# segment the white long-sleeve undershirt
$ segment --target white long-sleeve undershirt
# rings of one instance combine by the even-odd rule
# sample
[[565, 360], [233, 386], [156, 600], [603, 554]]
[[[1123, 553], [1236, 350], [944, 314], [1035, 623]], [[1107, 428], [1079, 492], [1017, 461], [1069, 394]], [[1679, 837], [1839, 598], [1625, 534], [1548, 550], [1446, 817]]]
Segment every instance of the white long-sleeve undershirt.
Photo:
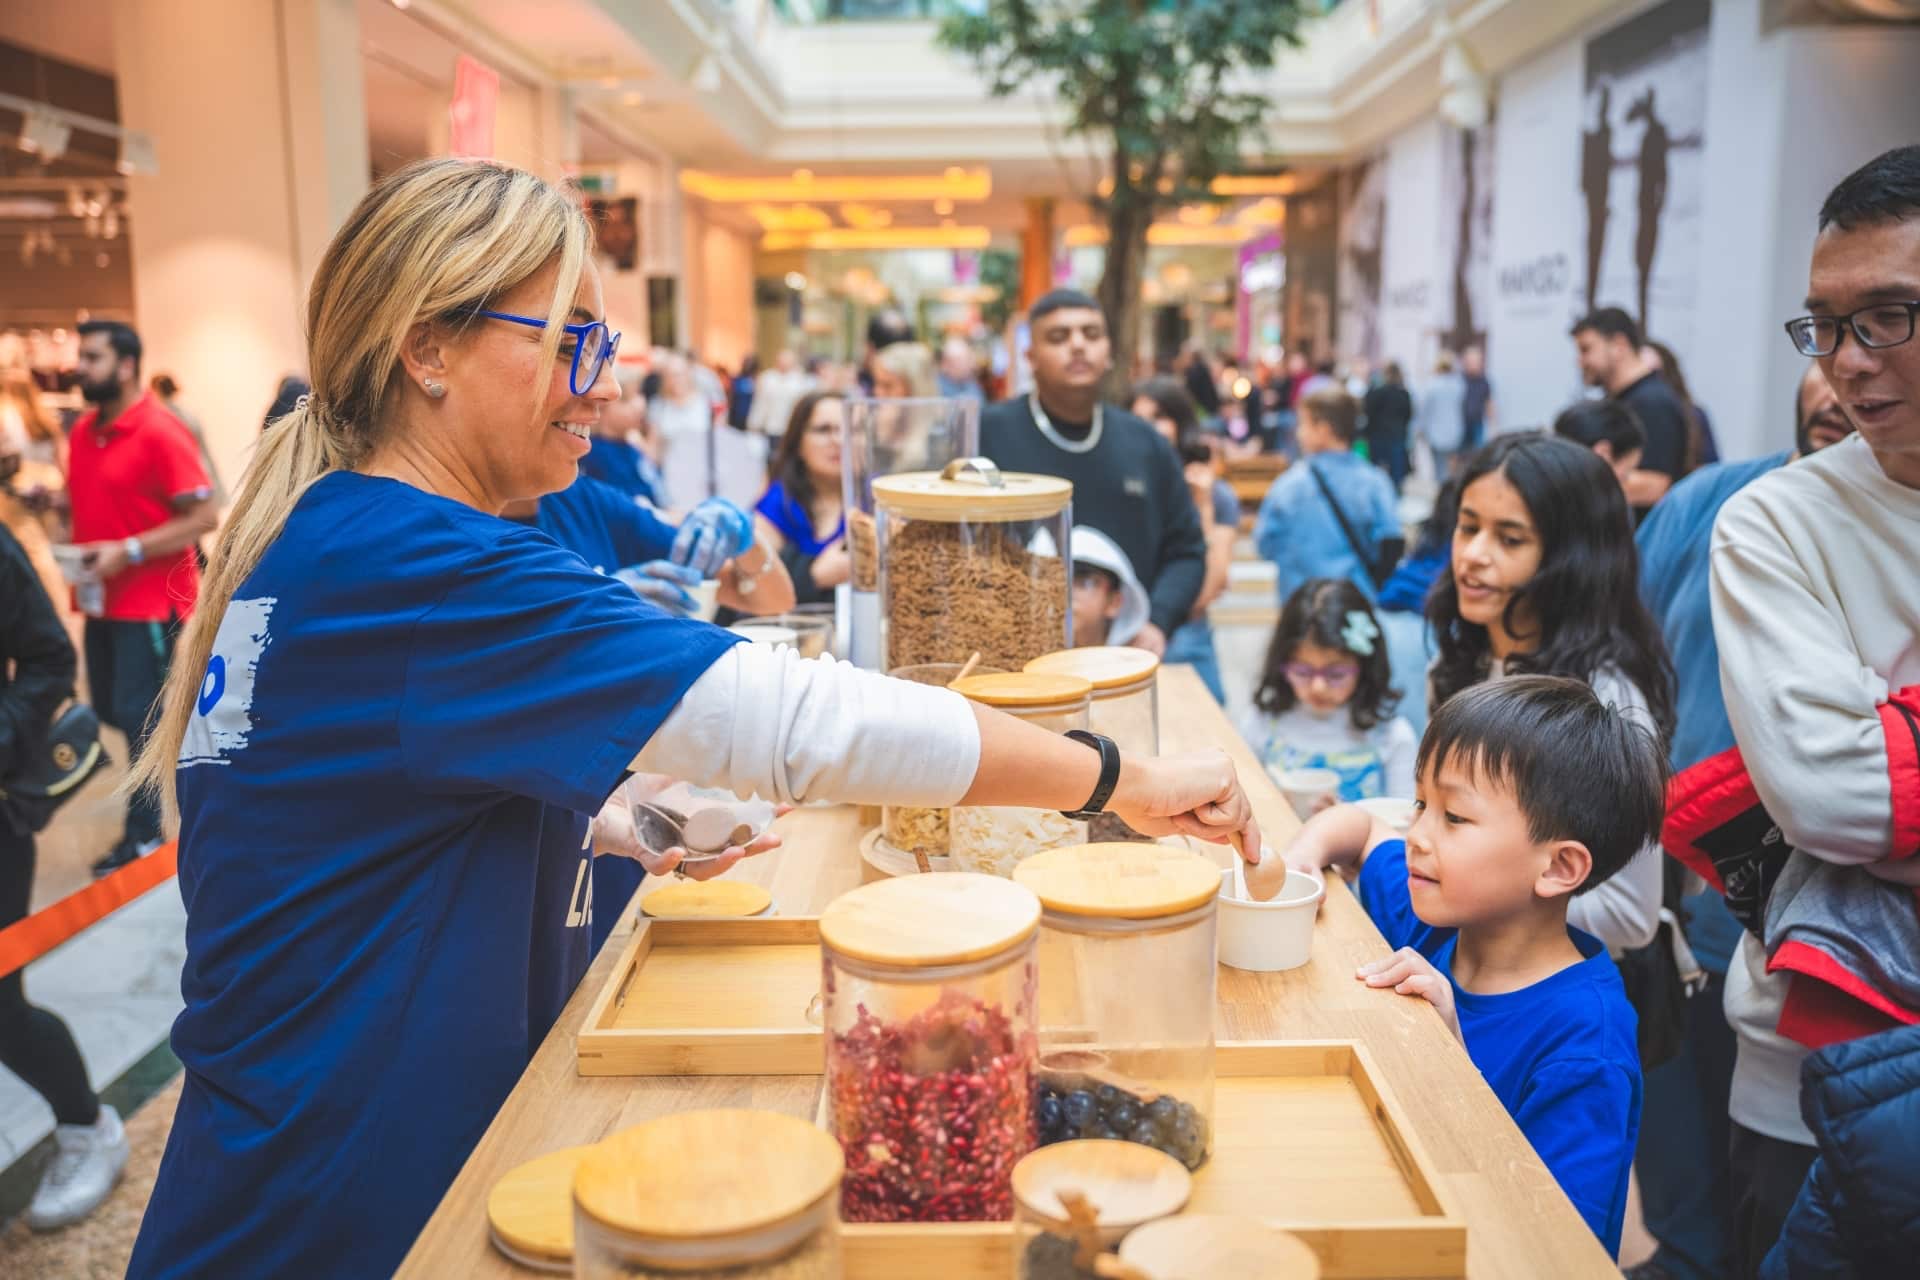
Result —
[[825, 657], [803, 661], [793, 649], [736, 644], [699, 677], [635, 759], [635, 771], [668, 774], [703, 786], [717, 786], [783, 803], [825, 800], [849, 803], [950, 806], [963, 797], [978, 771], [981, 746], [977, 720], [967, 700], [943, 688], [886, 678]]

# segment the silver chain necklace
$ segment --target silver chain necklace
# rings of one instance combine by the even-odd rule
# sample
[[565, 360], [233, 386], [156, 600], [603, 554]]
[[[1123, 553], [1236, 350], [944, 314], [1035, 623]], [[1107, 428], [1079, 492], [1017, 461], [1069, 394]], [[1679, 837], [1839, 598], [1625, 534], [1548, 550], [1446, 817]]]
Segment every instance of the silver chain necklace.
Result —
[[1044, 436], [1057, 447], [1066, 452], [1081, 454], [1091, 452], [1100, 441], [1103, 427], [1103, 406], [1097, 400], [1094, 406], [1089, 433], [1084, 441], [1069, 440], [1056, 429], [1042, 407], [1038, 395], [1035, 391], [1029, 395], [1030, 409], [1037, 426]]

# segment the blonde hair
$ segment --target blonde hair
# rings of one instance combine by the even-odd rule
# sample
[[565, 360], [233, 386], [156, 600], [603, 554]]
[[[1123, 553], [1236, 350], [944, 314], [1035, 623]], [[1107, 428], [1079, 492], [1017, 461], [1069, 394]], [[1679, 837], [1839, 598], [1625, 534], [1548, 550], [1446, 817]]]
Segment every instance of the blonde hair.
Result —
[[874, 355], [875, 365], [905, 382], [909, 388], [909, 398], [936, 398], [939, 394], [934, 356], [927, 346], [919, 343], [894, 343], [882, 349]]
[[[591, 238], [584, 216], [570, 196], [529, 173], [491, 162], [442, 158], [413, 163], [385, 177], [366, 194], [331, 241], [314, 276], [308, 299], [307, 344], [312, 393], [263, 435], [202, 581], [196, 609], [181, 638], [160, 700], [157, 724], [126, 785], [158, 793], [170, 828], [178, 819], [174, 769], [222, 618], [235, 593], [255, 569], [306, 490], [325, 474], [362, 465], [383, 441], [404, 378], [399, 359], [409, 332], [423, 320], [461, 330], [473, 313], [557, 260], [558, 284], [547, 318], [542, 354], [551, 362], [563, 335]], [[537, 416], [545, 386], [529, 387], [530, 411]]]

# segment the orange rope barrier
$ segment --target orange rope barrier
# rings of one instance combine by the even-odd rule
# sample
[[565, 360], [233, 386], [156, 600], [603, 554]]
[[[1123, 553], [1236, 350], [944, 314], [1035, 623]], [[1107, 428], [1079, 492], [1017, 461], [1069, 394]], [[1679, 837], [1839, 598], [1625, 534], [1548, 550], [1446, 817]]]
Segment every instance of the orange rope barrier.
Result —
[[176, 872], [177, 845], [171, 842], [0, 931], [0, 977], [5, 977], [52, 950], [102, 918], [172, 878]]

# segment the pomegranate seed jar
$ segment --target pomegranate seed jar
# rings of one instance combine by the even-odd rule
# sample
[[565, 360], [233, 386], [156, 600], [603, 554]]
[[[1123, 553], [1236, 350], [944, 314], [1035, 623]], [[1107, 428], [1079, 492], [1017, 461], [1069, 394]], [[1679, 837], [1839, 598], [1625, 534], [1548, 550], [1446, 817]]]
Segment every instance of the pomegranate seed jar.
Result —
[[1207, 857], [1176, 846], [1114, 842], [1053, 850], [1026, 860], [1015, 872], [1015, 882], [1033, 891], [1043, 905], [1040, 944], [1042, 1053], [1034, 1091], [1036, 1135], [1042, 1145], [1079, 1138], [1122, 1139], [1161, 1150], [1196, 1170], [1212, 1150], [1217, 901], [1222, 873]]
[[822, 1004], [829, 1125], [846, 1161], [841, 1214], [849, 1222], [926, 1222], [1003, 1220], [1010, 1217], [1012, 1168], [1034, 1145], [1030, 1094], [1037, 1048], [1035, 942], [1041, 907], [1032, 893], [1007, 880], [972, 873], [952, 872], [897, 877], [864, 885], [832, 901], [819, 920], [823, 957]]
[[580, 1280], [837, 1280], [843, 1276], [837, 1207], [843, 1165], [838, 1146], [812, 1123], [782, 1114], [741, 1109], [677, 1112], [617, 1133], [586, 1151], [574, 1176], [574, 1276]]

